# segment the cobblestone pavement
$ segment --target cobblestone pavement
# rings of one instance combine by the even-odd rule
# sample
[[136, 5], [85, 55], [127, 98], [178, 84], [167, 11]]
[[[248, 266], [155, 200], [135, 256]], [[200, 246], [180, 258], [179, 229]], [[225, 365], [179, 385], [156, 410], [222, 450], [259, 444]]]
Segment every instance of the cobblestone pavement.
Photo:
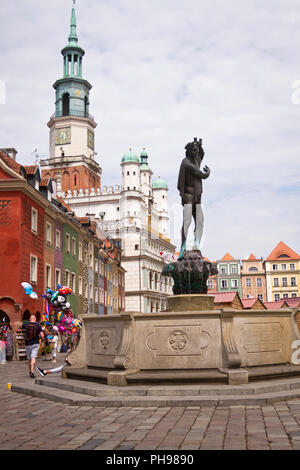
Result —
[[[161, 408], [121, 407], [100, 408], [71, 406], [11, 392], [7, 387], [8, 382], [14, 383], [30, 381], [26, 362], [9, 362], [0, 366], [0, 398], [1, 402], [0, 425], [0, 450], [57, 450], [61, 449], [96, 450], [218, 450], [285, 450], [300, 449], [300, 399], [276, 403], [272, 406], [188, 407]], [[61, 353], [57, 364], [62, 363], [64, 357]], [[45, 362], [38, 361], [45, 369]]]

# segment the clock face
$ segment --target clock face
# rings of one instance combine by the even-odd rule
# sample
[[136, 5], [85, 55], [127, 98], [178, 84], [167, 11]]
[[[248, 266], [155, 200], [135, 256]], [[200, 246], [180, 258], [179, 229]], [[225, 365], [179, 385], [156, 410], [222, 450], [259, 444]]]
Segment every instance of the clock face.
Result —
[[56, 129], [56, 145], [61, 145], [70, 144], [71, 142], [71, 128], [69, 127], [64, 128]]
[[81, 95], [81, 91], [78, 89], [76, 89], [74, 93], [75, 93], [76, 96], [80, 97]]
[[88, 147], [92, 149], [93, 151], [94, 149], [94, 135], [88, 128]]

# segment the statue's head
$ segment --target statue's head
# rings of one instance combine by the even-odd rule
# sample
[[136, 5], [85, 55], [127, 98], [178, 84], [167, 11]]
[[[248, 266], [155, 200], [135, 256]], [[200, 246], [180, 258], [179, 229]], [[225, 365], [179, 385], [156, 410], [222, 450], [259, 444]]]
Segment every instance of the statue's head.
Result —
[[196, 159], [194, 158], [200, 157], [201, 161], [202, 160], [204, 156], [204, 152], [202, 146], [202, 139], [200, 139], [194, 138], [194, 141], [189, 143], [185, 146], [186, 153], [186, 157]]
[[186, 153], [186, 157], [196, 159], [199, 153], [199, 147], [197, 142], [189, 142], [185, 147]]

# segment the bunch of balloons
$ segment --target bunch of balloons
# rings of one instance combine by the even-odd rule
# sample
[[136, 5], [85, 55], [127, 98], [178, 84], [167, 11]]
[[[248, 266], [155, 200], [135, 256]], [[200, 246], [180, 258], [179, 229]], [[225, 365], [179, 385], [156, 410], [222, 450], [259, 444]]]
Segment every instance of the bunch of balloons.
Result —
[[[72, 291], [69, 287], [65, 287], [58, 284], [56, 291], [49, 289], [41, 296], [45, 299], [44, 308], [44, 312], [41, 318], [41, 323], [45, 325], [47, 337], [51, 340], [50, 335], [54, 332], [58, 332], [67, 335], [77, 334], [82, 326], [81, 320], [75, 318], [67, 298], [68, 295], [72, 294]], [[26, 281], [21, 284], [24, 289], [26, 294], [32, 298], [37, 300], [38, 296], [33, 290], [33, 287]], [[58, 326], [53, 326], [54, 322], [58, 324]]]
[[55, 317], [54, 320], [59, 323], [58, 329], [61, 334], [75, 334], [82, 327], [82, 323], [79, 319], [75, 319], [72, 311], [71, 306], [66, 297], [73, 292], [69, 287], [63, 287], [58, 284], [57, 286], [57, 290], [55, 291], [48, 289], [43, 297], [45, 298], [45, 312], [42, 319], [45, 322], [49, 322], [50, 317]]

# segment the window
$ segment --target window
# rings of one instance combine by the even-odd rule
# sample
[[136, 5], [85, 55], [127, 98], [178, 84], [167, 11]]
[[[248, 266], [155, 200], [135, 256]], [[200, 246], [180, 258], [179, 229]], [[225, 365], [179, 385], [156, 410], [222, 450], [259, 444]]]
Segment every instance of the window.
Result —
[[251, 278], [246, 278], [246, 287], [251, 287], [252, 285], [252, 283]]
[[225, 267], [221, 267], [220, 272], [221, 270], [221, 274], [226, 274], [226, 268]]
[[295, 264], [291, 263], [293, 264], [290, 264], [290, 270], [295, 270]]
[[36, 209], [32, 207], [31, 220], [31, 230], [36, 234], [37, 234], [38, 218], [38, 213]]
[[139, 250], [139, 245], [137, 244], [136, 243], [135, 248], [136, 251]]
[[273, 285], [275, 287], [279, 287], [279, 278], [274, 278]]
[[228, 284], [227, 280], [223, 280], [225, 279], [221, 280], [221, 288], [226, 289], [228, 288]]
[[81, 242], [79, 242], [78, 247], [78, 257], [79, 261], [81, 261], [82, 263], [83, 257], [83, 247]]
[[257, 277], [256, 282], [257, 287], [262, 287], [262, 278], [258, 278]]
[[280, 299], [280, 294], [275, 294], [274, 296], [274, 300], [277, 301], [281, 300]]
[[128, 172], [127, 170], [127, 176], [131, 175], [130, 174], [129, 170]]
[[60, 231], [58, 230], [56, 230], [56, 249], [59, 250], [60, 250], [61, 244], [61, 238]]
[[238, 288], [238, 280], [232, 280], [231, 282], [231, 286], [234, 288]]
[[65, 270], [66, 286], [69, 287], [70, 287], [70, 271], [66, 270]]
[[55, 270], [55, 289], [59, 283], [60, 285], [61, 283], [61, 270], [57, 268]]
[[236, 266], [232, 266], [231, 268], [231, 272], [232, 274], [236, 274], [237, 272], [237, 267]]
[[277, 264], [273, 264], [272, 267], [273, 270], [278, 270], [278, 265]]
[[88, 298], [88, 285], [86, 282], [84, 285], [84, 297], [87, 298]]
[[83, 291], [82, 290], [82, 277], [80, 276], [78, 276], [78, 294], [81, 295], [82, 295]]
[[89, 265], [92, 270], [93, 268], [93, 255], [91, 254], [89, 254]]
[[258, 294], [258, 299], [261, 301], [263, 301], [263, 295], [262, 294]]
[[212, 279], [208, 279], [207, 284], [208, 289], [212, 289], [213, 287], [213, 280]]
[[50, 288], [51, 290], [51, 266], [47, 264], [46, 265], [46, 269], [45, 273], [46, 281], [46, 288]]
[[89, 296], [90, 300], [93, 300], [93, 286], [94, 285], [90, 284], [89, 289]]
[[296, 286], [297, 285], [296, 281], [296, 277], [291, 277], [291, 286]]
[[288, 298], [288, 294], [286, 293], [284, 294], [283, 295], [283, 299], [287, 299]]
[[30, 261], [30, 282], [37, 283], [37, 271], [38, 259], [36, 256], [32, 255], [31, 254]]
[[281, 264], [281, 270], [286, 270], [287, 269], [287, 265], [285, 264]]
[[70, 245], [71, 241], [70, 234], [66, 233], [66, 250], [69, 254], [70, 252]]
[[288, 285], [287, 279], [288, 278], [284, 277], [282, 279], [282, 285], [283, 287], [287, 287]]
[[251, 272], [257, 272], [258, 270], [258, 268], [256, 267], [250, 267], [248, 271]]
[[94, 269], [97, 274], [98, 271], [98, 261], [99, 260], [95, 259], [94, 264]]
[[76, 256], [76, 240], [73, 236], [72, 238], [72, 255], [75, 256]]
[[72, 289], [72, 293], [75, 294], [76, 290], [76, 275], [75, 273], [71, 273], [71, 283], [70, 288]]
[[52, 240], [51, 231], [52, 233], [52, 227], [51, 223], [47, 222], [46, 223], [46, 243], [51, 244]]
[[98, 288], [95, 288], [95, 303], [98, 303]]
[[291, 296], [293, 298], [297, 298], [297, 293], [292, 293]]

